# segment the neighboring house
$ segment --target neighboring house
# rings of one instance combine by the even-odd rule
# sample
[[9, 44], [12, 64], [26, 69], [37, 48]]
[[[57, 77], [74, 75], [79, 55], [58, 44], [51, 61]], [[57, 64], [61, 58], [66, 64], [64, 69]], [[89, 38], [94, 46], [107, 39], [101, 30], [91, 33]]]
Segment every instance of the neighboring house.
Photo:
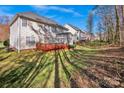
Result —
[[73, 45], [73, 41], [72, 37], [73, 37], [72, 33], [71, 33], [67, 31], [66, 32], [62, 32], [57, 34], [58, 43], [69, 44], [69, 45]]
[[70, 24], [65, 24], [64, 28], [65, 26], [68, 30], [68, 32], [72, 33], [73, 37], [73, 42], [84, 41], [89, 40], [89, 34], [83, 31], [77, 27]]
[[36, 43], [40, 42], [41, 43], [56, 43], [58, 42], [56, 38], [58, 36], [56, 36], [57, 34], [62, 32], [66, 32], [68, 29], [60, 25], [54, 21], [48, 18], [41, 16], [38, 15], [31, 12], [23, 12], [25, 13], [20, 13], [16, 14], [10, 23], [10, 47], [15, 48], [19, 50], [25, 49], [29, 49], [36, 48]]
[[9, 25], [0, 24], [0, 41], [5, 41], [9, 39]]

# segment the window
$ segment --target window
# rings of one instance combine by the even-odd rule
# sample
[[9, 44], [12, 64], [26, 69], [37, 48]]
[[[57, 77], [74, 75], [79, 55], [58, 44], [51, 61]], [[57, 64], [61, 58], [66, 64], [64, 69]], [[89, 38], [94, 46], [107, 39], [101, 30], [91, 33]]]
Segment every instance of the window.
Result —
[[60, 28], [58, 28], [55, 30], [59, 33], [62, 32], [66, 32], [66, 31]]
[[35, 37], [33, 36], [27, 36], [26, 39], [26, 45], [31, 46], [33, 46], [35, 43]]
[[27, 20], [26, 19], [22, 19], [22, 27], [27, 27]]
[[47, 25], [45, 25], [46, 30], [49, 31], [50, 29], [51, 28]]
[[51, 27], [53, 33], [56, 33], [56, 28], [55, 27]]

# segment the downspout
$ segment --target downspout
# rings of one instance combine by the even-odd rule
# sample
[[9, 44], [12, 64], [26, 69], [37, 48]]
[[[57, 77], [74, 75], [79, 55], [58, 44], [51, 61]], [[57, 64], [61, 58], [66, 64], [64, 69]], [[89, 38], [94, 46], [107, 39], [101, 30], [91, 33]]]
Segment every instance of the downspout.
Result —
[[19, 34], [18, 43], [18, 53], [20, 53], [20, 41], [21, 43], [20, 39], [21, 41], [20, 36], [20, 27], [19, 20], [21, 24], [20, 16], [18, 20], [18, 21], [18, 36]]

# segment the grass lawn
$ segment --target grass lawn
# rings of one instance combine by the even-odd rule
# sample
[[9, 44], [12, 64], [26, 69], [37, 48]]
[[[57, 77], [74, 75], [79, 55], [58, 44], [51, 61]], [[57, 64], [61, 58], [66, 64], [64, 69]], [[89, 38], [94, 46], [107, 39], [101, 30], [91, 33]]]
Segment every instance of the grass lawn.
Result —
[[0, 42], [0, 48], [3, 48], [4, 46], [2, 42]]
[[[48, 52], [44, 53], [40, 51], [36, 51], [32, 50], [21, 51], [21, 53], [13, 52], [7, 52], [1, 48], [0, 53], [0, 87], [31, 87], [33, 88], [38, 87], [36, 88], [45, 87], [123, 87], [123, 83], [118, 81], [118, 80], [122, 80], [115, 72], [117, 71], [116, 68], [117, 66], [121, 68], [118, 71], [123, 68], [124, 66], [120, 65], [122, 63], [115, 64], [116, 61], [120, 61], [117, 59], [106, 59], [104, 63], [103, 61], [104, 57], [99, 57], [94, 55], [98, 54], [97, 50], [79, 46], [77, 46], [76, 49], [72, 50], [60, 50]], [[106, 68], [102, 67], [106, 66]]]

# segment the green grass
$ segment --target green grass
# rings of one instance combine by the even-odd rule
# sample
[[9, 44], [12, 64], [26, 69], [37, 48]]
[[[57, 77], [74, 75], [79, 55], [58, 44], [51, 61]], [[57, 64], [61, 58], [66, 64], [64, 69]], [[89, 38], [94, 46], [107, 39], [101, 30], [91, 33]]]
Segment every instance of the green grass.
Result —
[[3, 48], [4, 47], [3, 42], [0, 42], [0, 48]]
[[[114, 87], [115, 85], [110, 81], [110, 77], [113, 81], [119, 82], [114, 79], [113, 75], [116, 75], [121, 80], [122, 77], [118, 76], [119, 73], [117, 75], [115, 71], [120, 72], [123, 71], [124, 65], [123, 67], [123, 63], [121, 63], [122, 59], [113, 58], [98, 56], [99, 50], [95, 48], [86, 47], [80, 46], [76, 46], [76, 48], [68, 50], [66, 49], [64, 50], [44, 52], [40, 51], [30, 50], [21, 51], [20, 53], [15, 52], [17, 51], [9, 52], [8, 52], [4, 49], [0, 49], [0, 87], [3, 88], [23, 88], [27, 87], [32, 88], [44, 88], [63, 87], [69, 88], [84, 87]], [[109, 79], [104, 80], [104, 76]]]
[[108, 43], [104, 41], [94, 40], [96, 41], [91, 41], [86, 43], [85, 46], [88, 47], [97, 48], [101, 46], [107, 45]]
[[[95, 54], [95, 50], [93, 49], [78, 46], [75, 50], [67, 50], [53, 51], [45, 53], [39, 51], [35, 51], [31, 50], [21, 51], [21, 53], [13, 52], [6, 52], [5, 50], [1, 49], [0, 50], [0, 87], [72, 87], [79, 86], [74, 82], [76, 82], [74, 78], [75, 78], [75, 75], [72, 74], [76, 73], [80, 68], [83, 68], [87, 66], [88, 65], [84, 62], [82, 61], [86, 61], [82, 58], [87, 54], [91, 55]], [[75, 57], [79, 56], [78, 57], [78, 58]], [[79, 69], [77, 69], [78, 67]], [[80, 60], [81, 59], [83, 60]]]

